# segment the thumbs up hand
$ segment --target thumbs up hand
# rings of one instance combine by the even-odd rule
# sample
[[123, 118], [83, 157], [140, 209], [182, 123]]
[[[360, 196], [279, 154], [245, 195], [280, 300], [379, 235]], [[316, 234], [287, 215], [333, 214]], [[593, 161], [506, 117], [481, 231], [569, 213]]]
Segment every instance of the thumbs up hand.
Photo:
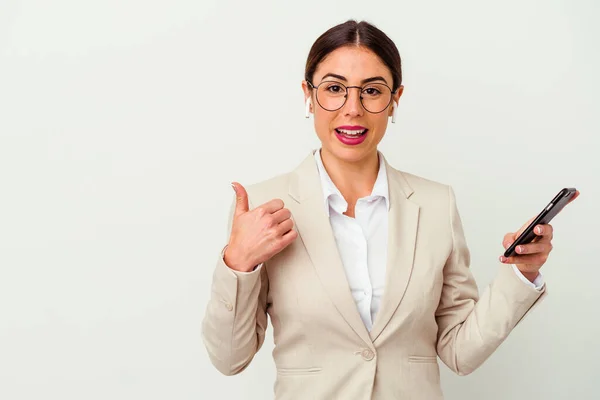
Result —
[[279, 199], [274, 199], [250, 211], [246, 189], [240, 184], [235, 181], [232, 185], [236, 194], [236, 202], [229, 241], [224, 254], [224, 262], [229, 268], [243, 272], [251, 272], [256, 265], [261, 264], [280, 252], [294, 241], [297, 237], [297, 232], [293, 228], [290, 211], [284, 207], [283, 201]]

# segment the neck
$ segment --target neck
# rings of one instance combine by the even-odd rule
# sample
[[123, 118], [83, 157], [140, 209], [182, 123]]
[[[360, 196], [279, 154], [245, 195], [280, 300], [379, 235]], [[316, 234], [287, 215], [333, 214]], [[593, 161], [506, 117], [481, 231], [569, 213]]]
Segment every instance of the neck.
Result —
[[332, 181], [339, 190], [346, 201], [350, 204], [355, 204], [358, 199], [370, 195], [373, 189], [379, 170], [379, 158], [376, 149], [361, 159], [354, 161], [348, 161], [337, 158], [332, 154], [322, 147], [321, 152], [321, 157], [325, 168]]

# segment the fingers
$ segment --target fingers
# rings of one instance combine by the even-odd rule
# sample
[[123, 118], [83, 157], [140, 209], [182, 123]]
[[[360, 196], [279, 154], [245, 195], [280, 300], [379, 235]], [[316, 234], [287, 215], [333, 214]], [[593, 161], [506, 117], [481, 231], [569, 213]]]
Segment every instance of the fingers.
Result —
[[289, 232], [293, 227], [294, 225], [292, 220], [291, 219], [287, 219], [276, 226], [276, 231], [279, 236], [282, 236]]
[[[552, 225], [548, 224], [538, 224], [533, 230], [536, 236], [533, 241], [537, 243], [544, 242], [550, 242], [553, 237], [553, 229]], [[504, 236], [502, 244], [506, 250], [520, 235], [530, 223], [531, 221], [526, 224], [516, 233], [508, 233]]]
[[575, 194], [574, 194], [568, 202], [567, 204], [568, 204], [575, 200], [579, 195], [580, 194], [579, 190], [576, 190]]
[[258, 207], [258, 208], [263, 209], [266, 213], [271, 214], [275, 213], [277, 211], [281, 210], [284, 206], [284, 202], [280, 199], [274, 199], [270, 201]]
[[[520, 255], [516, 256], [506, 257], [501, 256], [500, 261], [505, 264], [517, 264], [525, 266], [541, 266], [546, 262], [548, 257], [548, 253], [536, 253], [534, 254]], [[530, 270], [525, 272], [531, 272]], [[518, 268], [521, 269], [521, 267]]]
[[236, 193], [235, 211], [234, 218], [238, 218], [236, 225], [232, 227], [227, 251], [229, 255], [227, 265], [235, 269], [246, 271], [249, 265], [256, 265], [269, 259], [281, 251], [295, 240], [298, 235], [293, 229], [292, 215], [290, 209], [284, 209], [284, 202], [280, 199], [273, 199], [250, 211], [247, 191], [241, 184], [234, 182], [232, 186]]
[[294, 224], [291, 218], [292, 215], [290, 209], [283, 208], [285, 203], [280, 199], [274, 199], [257, 208], [260, 218], [264, 218], [268, 226], [277, 237], [280, 237], [292, 229]]
[[[553, 235], [553, 227], [549, 224], [540, 224], [534, 227], [535, 238], [531, 243], [519, 245], [515, 248], [516, 256], [512, 256], [507, 258], [503, 256], [500, 257], [500, 261], [506, 264], [514, 264], [540, 266], [544, 264], [553, 248], [551, 242]], [[517, 238], [518, 234], [509, 233], [504, 236], [503, 245], [505, 249], [509, 248]]]
[[272, 242], [276, 252], [277, 253], [285, 248], [289, 245], [296, 239], [298, 235], [297, 231], [293, 229], [293, 222], [289, 219], [278, 225], [277, 229], [278, 231], [278, 236], [276, 240]]
[[282, 249], [288, 246], [292, 242], [294, 241], [297, 236], [297, 232], [293, 230], [294, 226], [294, 222], [291, 218], [291, 211], [285, 208], [282, 208], [271, 215], [271, 220], [274, 225], [272, 229], [277, 238], [277, 246]]
[[294, 241], [298, 236], [297, 230], [291, 229], [281, 237], [281, 242], [284, 248], [285, 247], [286, 247]]
[[273, 222], [277, 224], [279, 224], [286, 220], [291, 218], [291, 212], [289, 209], [283, 208], [272, 214]]
[[553, 227], [549, 224], [539, 224], [541, 225], [537, 225], [534, 229], [534, 232], [536, 235], [537, 242], [550, 242], [553, 237]]
[[535, 242], [537, 243], [532, 243], [524, 245], [517, 246], [515, 250], [517, 254], [522, 255], [532, 255], [538, 253], [550, 253], [553, 247], [551, 243], [547, 242]]
[[291, 218], [292, 215], [290, 210], [284, 207], [283, 201], [279, 199], [274, 199], [258, 207], [258, 211], [264, 214], [263, 218], [267, 218], [268, 227], [270, 227], [277, 237], [281, 237], [293, 228], [294, 224]]
[[232, 186], [236, 194], [236, 203], [234, 217], [235, 218], [249, 211], [248, 195], [244, 187], [240, 184], [236, 182], [232, 182]]

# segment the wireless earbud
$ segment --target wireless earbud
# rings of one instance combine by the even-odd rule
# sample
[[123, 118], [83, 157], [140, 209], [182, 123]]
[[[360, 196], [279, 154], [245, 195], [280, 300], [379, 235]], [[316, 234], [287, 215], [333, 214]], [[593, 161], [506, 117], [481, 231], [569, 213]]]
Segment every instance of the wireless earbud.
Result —
[[305, 116], [305, 118], [309, 118], [310, 111], [311, 99], [309, 96], [306, 101]]
[[392, 119], [392, 123], [396, 123], [395, 122], [397, 115], [398, 103], [395, 101], [393, 101], [393, 108]]

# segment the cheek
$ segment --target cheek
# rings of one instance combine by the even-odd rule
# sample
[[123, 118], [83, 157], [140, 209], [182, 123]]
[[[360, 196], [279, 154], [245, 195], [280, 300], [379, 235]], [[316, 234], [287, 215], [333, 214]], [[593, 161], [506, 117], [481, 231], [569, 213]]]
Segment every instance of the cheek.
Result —
[[388, 122], [387, 112], [381, 112], [383, 113], [377, 115], [372, 118], [371, 122], [376, 135], [381, 136], [384, 134], [387, 128]]
[[314, 114], [315, 118], [315, 127], [317, 132], [319, 136], [325, 136], [330, 134], [334, 127], [333, 124], [335, 117], [335, 113], [327, 112], [323, 110], [319, 110]]

